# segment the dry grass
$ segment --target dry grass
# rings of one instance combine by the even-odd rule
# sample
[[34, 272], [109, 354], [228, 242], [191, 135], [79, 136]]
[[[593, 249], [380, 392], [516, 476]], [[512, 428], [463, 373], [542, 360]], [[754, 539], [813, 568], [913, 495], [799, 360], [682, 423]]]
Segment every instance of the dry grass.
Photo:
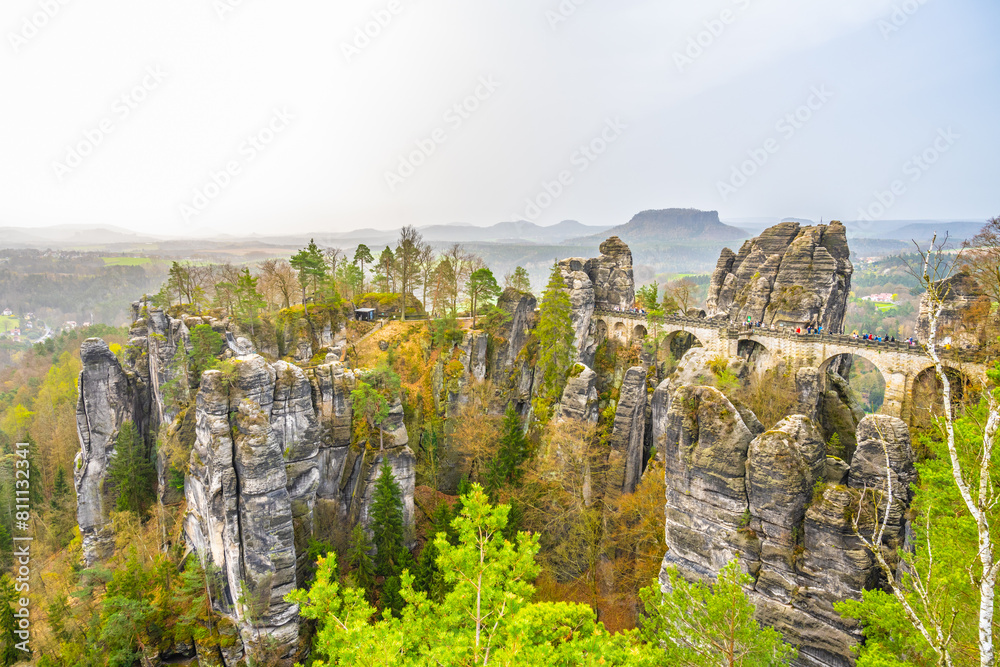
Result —
[[356, 353], [356, 362], [359, 367], [371, 368], [376, 365], [380, 357], [386, 354], [379, 347], [379, 342], [386, 342], [391, 343], [407, 337], [419, 329], [426, 329], [427, 325], [426, 321], [410, 322], [391, 321], [360, 343], [353, 346], [351, 350], [352, 356]]

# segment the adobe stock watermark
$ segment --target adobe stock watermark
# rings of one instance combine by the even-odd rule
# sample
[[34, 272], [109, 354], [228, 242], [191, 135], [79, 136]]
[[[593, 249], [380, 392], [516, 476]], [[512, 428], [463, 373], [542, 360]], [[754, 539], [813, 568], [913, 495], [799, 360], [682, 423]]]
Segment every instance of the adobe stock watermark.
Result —
[[[525, 220], [533, 222], [575, 183], [574, 171], [570, 169], [563, 169], [551, 181], [543, 180], [537, 193], [525, 200], [525, 209], [520, 213], [514, 213], [510, 219], [514, 221]], [[606, 119], [604, 126], [599, 134], [573, 152], [569, 160], [571, 166], [575, 167], [576, 173], [582, 174], [607, 151], [610, 146], [617, 141], [628, 127], [619, 117], [612, 119]]]
[[19, 53], [22, 47], [39, 35], [44, 28], [54, 19], [71, 0], [38, 0], [39, 9], [23, 17], [17, 30], [8, 32], [8, 39], [15, 54]]
[[348, 42], [341, 42], [340, 48], [348, 64], [355, 58], [359, 56], [379, 37], [387, 30], [394, 20], [403, 10], [405, 6], [402, 0], [389, 0], [384, 8], [372, 11], [369, 19], [362, 25], [356, 26], [352, 40]]
[[779, 134], [779, 138], [769, 137], [759, 146], [747, 151], [748, 158], [737, 165], [733, 165], [728, 180], [717, 182], [717, 189], [724, 203], [733, 194], [746, 185], [753, 176], [780, 150], [782, 143], [791, 140], [813, 117], [821, 109], [825, 106], [834, 94], [823, 84], [811, 88], [810, 93], [803, 104], [792, 111], [785, 114], [775, 123], [774, 128]]
[[550, 28], [553, 32], [557, 30], [559, 26], [569, 20], [576, 12], [579, 7], [586, 4], [587, 0], [561, 0], [555, 9], [546, 10], [545, 17], [548, 22]]
[[931, 0], [904, 0], [900, 4], [893, 5], [893, 10], [889, 17], [879, 19], [877, 25], [884, 39], [888, 40], [892, 34], [897, 32], [909, 22], [910, 18], [918, 12], [918, 11]]
[[689, 38], [684, 49], [680, 51], [674, 51], [673, 58], [679, 73], [683, 73], [686, 68], [692, 65], [708, 50], [713, 46], [716, 42], [739, 17], [741, 12], [746, 11], [751, 5], [752, 0], [731, 0], [735, 8], [725, 8], [714, 18], [703, 21], [703, 29]]
[[237, 152], [238, 157], [229, 160], [217, 170], [209, 170], [208, 177], [203, 185], [195, 188], [190, 201], [179, 204], [179, 212], [185, 223], [204, 212], [223, 192], [231, 186], [235, 178], [287, 129], [295, 118], [288, 110], [283, 107], [279, 109], [274, 109], [272, 115], [259, 130], [247, 136], [240, 145]]
[[111, 105], [108, 114], [84, 130], [80, 139], [66, 147], [64, 156], [59, 160], [54, 160], [52, 166], [57, 179], [62, 182], [84, 163], [111, 134], [150, 98], [151, 94], [161, 86], [168, 76], [159, 65], [147, 66], [140, 80], [117, 97]]
[[13, 537], [13, 546], [15, 591], [24, 596], [12, 601], [14, 608], [13, 615], [16, 620], [16, 626], [14, 633], [20, 641], [13, 646], [28, 655], [31, 651], [30, 646], [31, 629], [30, 602], [31, 546], [34, 537], [23, 533], [30, 533], [30, 484], [30, 443], [17, 443], [14, 453], [15, 503], [14, 526], [16, 533]]
[[[414, 141], [415, 149], [406, 154], [399, 154], [396, 169], [384, 172], [384, 180], [392, 193], [409, 178], [415, 174], [417, 169], [424, 164], [437, 152], [439, 146], [449, 140], [448, 129], [438, 126], [426, 136]], [[501, 84], [490, 75], [480, 77], [478, 84], [471, 94], [447, 109], [442, 116], [443, 121], [451, 131], [455, 131], [465, 124], [482, 105], [493, 96]]]
[[950, 128], [938, 128], [936, 137], [928, 146], [905, 161], [901, 168], [903, 178], [894, 179], [885, 190], [877, 190], [873, 192], [873, 200], [866, 206], [859, 208], [858, 221], [870, 223], [884, 215], [909, 189], [908, 183], [917, 183], [945, 153], [949, 152], [961, 136]]
[[247, 0], [213, 0], [213, 8], [220, 19], [225, 20], [228, 16], [230, 14], [245, 5]]

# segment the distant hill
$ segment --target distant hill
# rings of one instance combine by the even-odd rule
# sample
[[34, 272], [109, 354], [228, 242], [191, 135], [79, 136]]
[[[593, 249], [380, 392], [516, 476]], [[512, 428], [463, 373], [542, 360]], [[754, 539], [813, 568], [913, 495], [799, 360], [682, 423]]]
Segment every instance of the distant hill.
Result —
[[880, 220], [875, 222], [859, 221], [845, 221], [849, 238], [869, 238], [901, 240], [908, 242], [915, 239], [919, 242], [929, 241], [936, 232], [940, 237], [947, 233], [951, 242], [958, 244], [978, 233], [987, 221], [954, 220]]
[[745, 230], [727, 225], [721, 222], [717, 211], [702, 211], [695, 209], [681, 209], [674, 208], [668, 209], [643, 211], [635, 215], [628, 223], [604, 231], [600, 234], [605, 237], [616, 235], [628, 244], [671, 243], [679, 241], [729, 241], [749, 238], [750, 234]]
[[946, 233], [949, 238], [949, 245], [958, 244], [976, 235], [984, 226], [986, 222], [975, 222], [961, 221], [956, 222], [910, 223], [892, 231], [887, 237], [903, 240], [929, 241], [937, 233], [939, 242]]
[[0, 227], [0, 248], [62, 248], [98, 245], [148, 243], [157, 240], [155, 236], [138, 234], [129, 230], [109, 225], [92, 226], [88, 225], [59, 225], [33, 228], [17, 227]]

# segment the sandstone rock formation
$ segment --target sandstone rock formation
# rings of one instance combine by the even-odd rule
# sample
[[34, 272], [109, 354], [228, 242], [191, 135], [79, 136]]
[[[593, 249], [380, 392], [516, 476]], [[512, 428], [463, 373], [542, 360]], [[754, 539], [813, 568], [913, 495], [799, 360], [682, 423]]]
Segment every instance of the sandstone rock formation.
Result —
[[[801, 651], [797, 665], [813, 667], [846, 667], [853, 664], [851, 649], [861, 638], [859, 627], [839, 617], [832, 605], [846, 598], [856, 598], [879, 578], [873, 558], [854, 534], [851, 519], [861, 503], [861, 489], [885, 489], [887, 451], [895, 499], [890, 511], [885, 546], [891, 549], [901, 546], [906, 512], [910, 499], [907, 486], [915, 477], [907, 427], [898, 419], [882, 416], [868, 416], [857, 426], [858, 449], [850, 463], [827, 456], [821, 427], [806, 415], [793, 415], [755, 437], [737, 408], [715, 388], [685, 384], [673, 388], [664, 380], [653, 394], [652, 417], [653, 445], [664, 452], [666, 488], [666, 540], [668, 549], [661, 573], [661, 584], [667, 584], [666, 567], [677, 567], [684, 577], [713, 580], [725, 563], [737, 557], [755, 581], [750, 592], [760, 620], [775, 627]], [[870, 513], [861, 513], [861, 530], [871, 529]]]
[[711, 279], [706, 308], [709, 317], [725, 318], [732, 322], [763, 321], [765, 325], [805, 326], [822, 325], [828, 332], [840, 332], [842, 328], [853, 270], [843, 225], [835, 221], [827, 225], [802, 227], [796, 222], [781, 223], [764, 231], [760, 236], [744, 243], [737, 255], [727, 248], [722, 253]]
[[584, 269], [588, 275], [594, 287], [596, 309], [631, 308], [635, 301], [635, 290], [632, 255], [628, 246], [615, 235], [602, 242], [599, 248], [601, 255], [587, 261]]
[[641, 476], [645, 445], [645, 429], [647, 396], [646, 383], [646, 371], [641, 365], [629, 369], [625, 375], [620, 388], [620, 395], [609, 443], [611, 448], [608, 457], [607, 483], [609, 487], [627, 493], [633, 493]]
[[[83, 367], [78, 382], [77, 424], [81, 448], [75, 460], [74, 475], [78, 502], [77, 517], [81, 532], [85, 562], [90, 566], [104, 556], [113, 545], [113, 537], [107, 530], [111, 505], [104, 482], [119, 430], [126, 421], [132, 421], [140, 433], [147, 434], [150, 415], [149, 388], [139, 375], [130, 369], [124, 368], [103, 340], [91, 337], [81, 345], [81, 359]], [[151, 441], [146, 437], [145, 445], [151, 448]]]
[[628, 246], [617, 237], [611, 236], [600, 245], [601, 256], [592, 259], [570, 258], [559, 261], [559, 267], [566, 282], [572, 306], [572, 317], [574, 332], [574, 343], [578, 356], [578, 360], [587, 365], [593, 365], [593, 357], [598, 341], [592, 326], [592, 318], [595, 309], [620, 309], [631, 308], [635, 301], [635, 290], [631, 252]]
[[597, 375], [593, 370], [579, 363], [571, 373], [563, 392], [559, 407], [558, 418], [573, 419], [594, 423], [598, 422], [598, 393], [596, 387]]
[[558, 265], [566, 282], [572, 309], [572, 322], [574, 333], [574, 346], [577, 351], [577, 359], [588, 365], [593, 363], [588, 357], [590, 344], [589, 337], [591, 326], [591, 321], [595, 307], [595, 294], [593, 282], [585, 269], [588, 262], [578, 258], [563, 259]]
[[[216, 646], [195, 645], [203, 664], [240, 665], [251, 643], [266, 635], [275, 641], [289, 665], [298, 649], [298, 609], [283, 600], [292, 587], [303, 584], [306, 551], [321, 516], [326, 528], [346, 533], [356, 522], [366, 526], [376, 478], [381, 467], [389, 464], [402, 490], [406, 525], [414, 523], [415, 461], [403, 421], [403, 405], [397, 400], [384, 424], [384, 449], [378, 452], [352, 441], [350, 393], [357, 380], [339, 361], [306, 369], [283, 361], [267, 362], [246, 340], [233, 336], [226, 321], [184, 316], [175, 319], [141, 302], [133, 306], [134, 321], [123, 365], [100, 339], [90, 339], [82, 345], [78, 421], [81, 449], [74, 472], [86, 561], [91, 564], [106, 556], [114, 542], [106, 527], [109, 501], [104, 484], [117, 433], [125, 421], [133, 421], [149, 448], [160, 434], [190, 453], [185, 485], [184, 538], [202, 563], [218, 574], [221, 594], [212, 602], [238, 641], [224, 650]], [[200, 379], [186, 376], [185, 353], [191, 346], [190, 331], [204, 323], [231, 341], [219, 358], [227, 360], [225, 369], [206, 371]], [[468, 337], [466, 356], [474, 373], [485, 375], [486, 339], [481, 333]], [[165, 486], [166, 461], [158, 456], [160, 487]], [[180, 407], [189, 397], [195, 401], [190, 408]]]

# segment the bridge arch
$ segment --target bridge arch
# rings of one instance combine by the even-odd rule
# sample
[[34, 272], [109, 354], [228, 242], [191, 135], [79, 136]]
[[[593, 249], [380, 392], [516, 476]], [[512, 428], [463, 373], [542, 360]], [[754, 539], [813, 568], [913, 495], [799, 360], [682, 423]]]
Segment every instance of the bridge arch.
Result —
[[[943, 383], [938, 379], [934, 365], [928, 365], [913, 376], [910, 392], [909, 415], [911, 423], [925, 425], [929, 425], [934, 419], [943, 415]], [[976, 401], [982, 387], [981, 380], [966, 372], [963, 368], [944, 363], [943, 367], [951, 388], [952, 410], [956, 407]]]
[[737, 356], [745, 360], [749, 369], [753, 372], [758, 371], [763, 371], [771, 368], [773, 364], [771, 352], [762, 342], [751, 339], [742, 339], [738, 341], [736, 349]]
[[866, 413], [881, 413], [888, 397], [890, 384], [896, 374], [890, 373], [865, 355], [853, 351], [835, 354], [826, 359], [819, 367], [825, 378], [826, 371], [832, 371], [847, 381], [853, 394]]
[[627, 328], [623, 322], [620, 321], [615, 323], [612, 329], [612, 337], [623, 343], [627, 343], [628, 339]]
[[596, 319], [594, 323], [594, 340], [596, 344], [600, 344], [606, 340], [608, 336], [608, 324], [602, 319]]
[[670, 355], [679, 361], [684, 355], [689, 350], [696, 347], [705, 347], [705, 341], [703, 341], [695, 334], [689, 330], [677, 328], [666, 332], [660, 347], [670, 352]]
[[648, 336], [648, 332], [645, 326], [641, 324], [637, 324], [633, 329], [632, 334], [632, 338], [633, 342], [639, 342], [643, 340]]

